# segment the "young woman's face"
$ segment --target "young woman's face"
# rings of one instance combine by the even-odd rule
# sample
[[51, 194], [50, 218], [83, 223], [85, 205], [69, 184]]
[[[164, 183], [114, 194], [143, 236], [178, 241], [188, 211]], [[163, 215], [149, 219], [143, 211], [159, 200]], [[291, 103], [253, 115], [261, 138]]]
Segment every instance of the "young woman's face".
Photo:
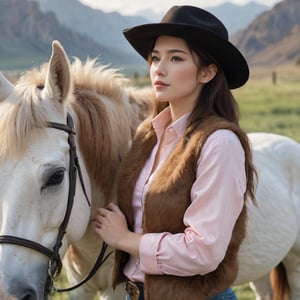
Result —
[[186, 109], [191, 110], [194, 106], [202, 87], [200, 80], [199, 69], [199, 60], [194, 52], [193, 54], [184, 40], [180, 38], [169, 36], [160, 36], [156, 41], [151, 55], [150, 64], [150, 75], [151, 81], [157, 101], [168, 102], [172, 105], [182, 106]]

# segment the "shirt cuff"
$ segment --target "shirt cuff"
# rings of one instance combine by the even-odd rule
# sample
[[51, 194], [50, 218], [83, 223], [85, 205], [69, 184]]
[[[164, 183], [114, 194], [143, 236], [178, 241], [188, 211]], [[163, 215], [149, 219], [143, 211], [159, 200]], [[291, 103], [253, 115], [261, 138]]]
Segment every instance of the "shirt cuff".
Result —
[[161, 240], [167, 233], [149, 233], [143, 235], [140, 244], [139, 252], [140, 254], [140, 263], [141, 271], [145, 273], [146, 274], [159, 275], [163, 274], [163, 273], [160, 268], [157, 258], [157, 256], [159, 244]]

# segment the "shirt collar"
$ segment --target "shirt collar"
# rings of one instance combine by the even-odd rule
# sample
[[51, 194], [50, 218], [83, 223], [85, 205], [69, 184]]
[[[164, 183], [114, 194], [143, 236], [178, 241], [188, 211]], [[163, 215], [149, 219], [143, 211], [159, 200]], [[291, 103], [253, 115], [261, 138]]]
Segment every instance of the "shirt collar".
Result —
[[167, 107], [162, 111], [154, 118], [152, 120], [152, 125], [157, 135], [159, 138], [166, 128], [171, 129], [177, 136], [181, 138], [183, 136], [186, 129], [188, 119], [190, 115], [190, 113], [185, 114], [173, 123], [168, 126], [167, 125], [170, 120], [171, 120], [171, 116], [170, 107]]

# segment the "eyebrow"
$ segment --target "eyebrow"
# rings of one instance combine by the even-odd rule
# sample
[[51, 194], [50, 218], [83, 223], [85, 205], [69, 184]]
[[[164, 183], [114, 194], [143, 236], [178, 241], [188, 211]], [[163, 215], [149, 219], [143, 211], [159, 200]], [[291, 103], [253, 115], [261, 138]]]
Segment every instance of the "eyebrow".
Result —
[[[170, 54], [174, 53], [176, 53], [180, 52], [178, 53], [188, 54], [187, 52], [180, 49], [171, 49], [166, 52]], [[159, 51], [155, 49], [154, 50], [153, 48], [152, 53], [159, 53]]]

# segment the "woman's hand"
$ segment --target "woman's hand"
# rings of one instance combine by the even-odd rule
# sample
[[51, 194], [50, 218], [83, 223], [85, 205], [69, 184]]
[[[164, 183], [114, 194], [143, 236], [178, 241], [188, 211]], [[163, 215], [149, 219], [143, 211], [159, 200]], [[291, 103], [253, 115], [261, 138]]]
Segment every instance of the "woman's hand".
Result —
[[128, 230], [126, 219], [125, 217], [117, 205], [111, 203], [105, 208], [97, 208], [95, 227], [96, 233], [108, 244], [115, 248], [116, 248], [119, 241], [123, 236], [127, 234]]
[[108, 244], [112, 247], [116, 249], [122, 250], [129, 253], [133, 255], [138, 255], [140, 238], [141, 238], [141, 235], [129, 231], [125, 217], [118, 206], [112, 203], [105, 208], [98, 208], [95, 219], [95, 232]]

